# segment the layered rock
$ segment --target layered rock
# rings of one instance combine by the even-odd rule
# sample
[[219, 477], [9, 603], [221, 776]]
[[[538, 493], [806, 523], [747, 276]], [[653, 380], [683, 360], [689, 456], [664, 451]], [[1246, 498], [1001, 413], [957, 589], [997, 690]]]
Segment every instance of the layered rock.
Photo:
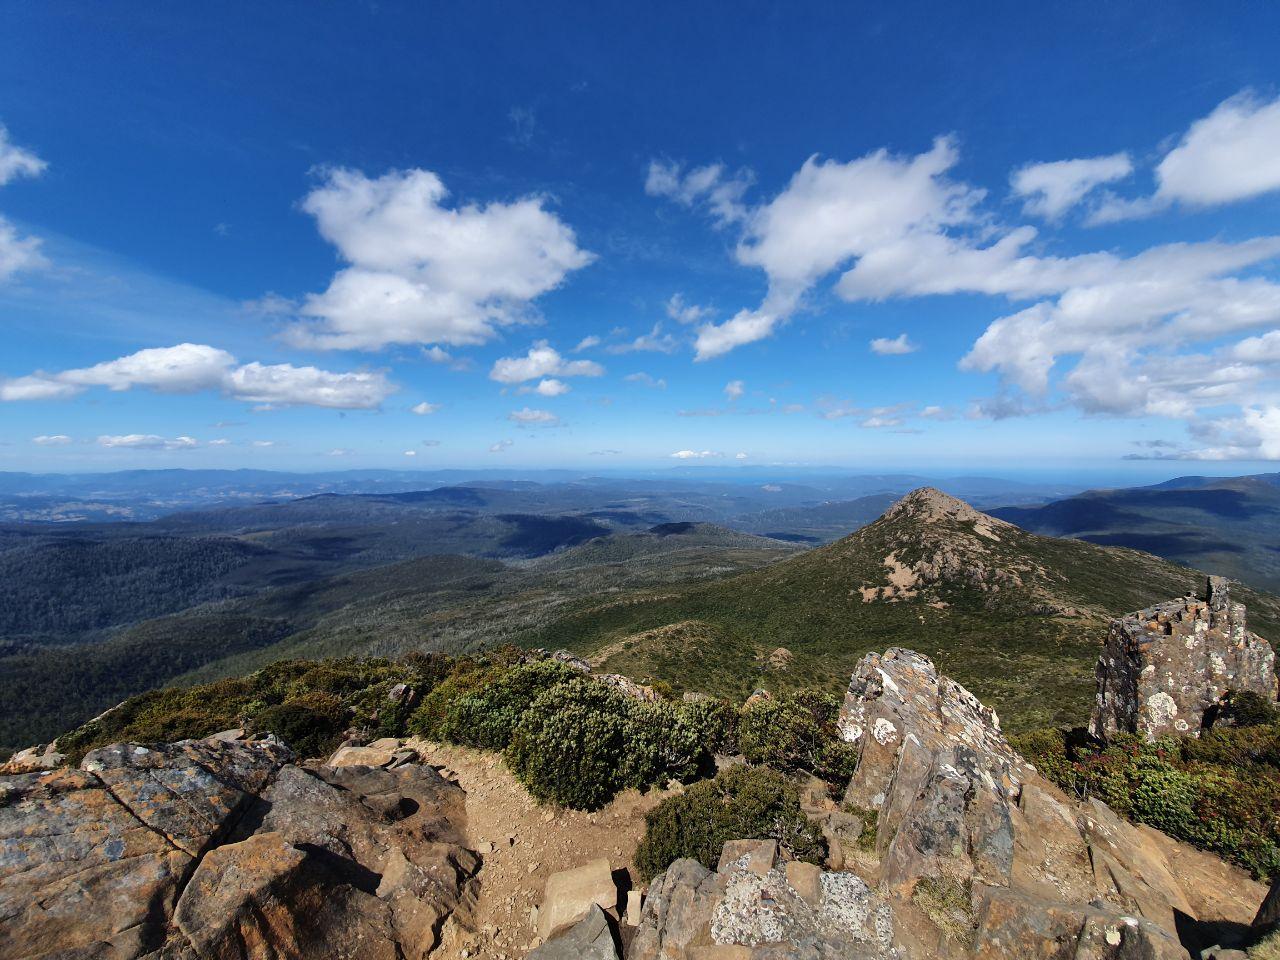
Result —
[[1103, 740], [1118, 733], [1137, 733], [1150, 741], [1165, 735], [1198, 735], [1229, 690], [1254, 692], [1274, 701], [1277, 690], [1274, 653], [1267, 642], [1247, 629], [1244, 605], [1231, 601], [1227, 579], [1210, 576], [1206, 600], [1188, 597], [1161, 603], [1113, 621], [1097, 666], [1097, 693], [1089, 731]]
[[444, 921], [458, 907], [478, 860], [462, 846], [463, 795], [428, 766], [408, 765], [386, 770], [360, 766], [302, 768], [278, 741], [209, 740], [158, 746], [118, 744], [87, 754], [80, 768], [0, 777], [0, 958], [198, 958], [287, 957], [420, 958], [432, 952]]

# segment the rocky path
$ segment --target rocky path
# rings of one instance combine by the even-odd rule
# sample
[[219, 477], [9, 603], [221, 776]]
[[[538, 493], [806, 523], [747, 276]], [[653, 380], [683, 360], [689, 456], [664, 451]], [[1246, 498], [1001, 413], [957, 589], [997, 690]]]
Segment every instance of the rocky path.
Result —
[[582, 865], [596, 858], [606, 857], [614, 871], [632, 871], [632, 855], [644, 832], [644, 815], [668, 794], [661, 791], [625, 791], [603, 810], [589, 813], [539, 806], [505, 767], [499, 755], [413, 740], [408, 742], [425, 762], [437, 767], [466, 791], [468, 845], [483, 855], [479, 894], [468, 925], [450, 924], [437, 955], [443, 958], [479, 958], [483, 960], [514, 960], [523, 956], [535, 943], [535, 927], [530, 910], [541, 901], [545, 880], [553, 873]]

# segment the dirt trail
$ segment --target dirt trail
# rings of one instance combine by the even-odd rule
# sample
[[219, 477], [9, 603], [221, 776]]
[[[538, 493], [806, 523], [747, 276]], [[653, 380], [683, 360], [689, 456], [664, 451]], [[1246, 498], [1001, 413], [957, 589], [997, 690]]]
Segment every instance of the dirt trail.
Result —
[[509, 772], [498, 754], [413, 740], [408, 742], [425, 762], [440, 768], [466, 791], [467, 831], [471, 846], [483, 856], [478, 899], [467, 924], [448, 924], [439, 951], [432, 956], [489, 960], [517, 960], [534, 945], [535, 930], [530, 909], [541, 901], [545, 882], [551, 874], [605, 856], [614, 870], [632, 870], [632, 855], [644, 831], [644, 815], [668, 794], [660, 791], [622, 793], [610, 805], [594, 814], [539, 806]]

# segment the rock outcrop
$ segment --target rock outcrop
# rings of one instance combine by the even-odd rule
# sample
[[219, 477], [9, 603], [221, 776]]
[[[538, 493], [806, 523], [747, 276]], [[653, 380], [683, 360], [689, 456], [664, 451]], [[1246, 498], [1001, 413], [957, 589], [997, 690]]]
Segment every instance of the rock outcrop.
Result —
[[462, 846], [463, 795], [430, 767], [413, 764], [386, 770], [364, 766], [302, 768], [283, 745], [271, 739], [244, 742], [215, 738], [160, 746], [118, 744], [89, 753], [79, 768], [0, 777], [0, 959], [51, 958], [227, 958], [272, 957], [423, 958], [433, 951], [442, 925], [464, 899], [478, 859]]
[[1165, 735], [1198, 735], [1229, 690], [1254, 692], [1274, 701], [1277, 691], [1274, 653], [1267, 642], [1247, 629], [1245, 607], [1230, 598], [1227, 580], [1210, 576], [1206, 600], [1189, 597], [1164, 602], [1113, 621], [1097, 665], [1096, 701], [1089, 728], [1093, 735], [1105, 739], [1118, 733], [1138, 733], [1149, 741]]
[[857, 747], [860, 758], [838, 814], [866, 827], [858, 845], [826, 869], [775, 861], [773, 844], [728, 844], [716, 873], [691, 860], [678, 861], [652, 882], [628, 960], [695, 960], [717, 957], [751, 960], [840, 957], [909, 960], [927, 957], [1038, 960], [1185, 960], [1190, 949], [1221, 942], [1222, 929], [1246, 929], [1267, 890], [1234, 867], [1145, 826], [1130, 825], [1098, 801], [1082, 803], [1063, 794], [1015, 752], [1002, 733], [996, 715], [963, 687], [938, 673], [931, 660], [906, 649], [865, 656], [853, 674], [839, 720], [840, 736]]

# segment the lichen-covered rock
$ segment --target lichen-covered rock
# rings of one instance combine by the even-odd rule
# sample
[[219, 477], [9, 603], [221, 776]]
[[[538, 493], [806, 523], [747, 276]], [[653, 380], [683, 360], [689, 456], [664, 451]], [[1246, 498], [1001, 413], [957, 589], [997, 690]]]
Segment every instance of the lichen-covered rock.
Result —
[[726, 842], [717, 871], [713, 873], [692, 860], [678, 860], [652, 882], [637, 933], [627, 954], [628, 960], [698, 960], [704, 957], [731, 957], [743, 960], [772, 960], [791, 957], [803, 960], [889, 960], [898, 956], [893, 947], [893, 919], [890, 909], [866, 882], [853, 873], [826, 871], [808, 864], [774, 864], [775, 844], [766, 848], [760, 840]]
[[1090, 724], [1091, 733], [1104, 739], [1121, 732], [1136, 733], [1150, 740], [1167, 735], [1198, 735], [1209, 715], [1229, 690], [1255, 692], [1274, 701], [1277, 690], [1274, 653], [1267, 641], [1247, 630], [1245, 607], [1231, 600], [1226, 579], [1210, 576], [1206, 601], [1190, 597], [1161, 603], [1113, 621], [1098, 663], [1096, 701]]
[[87, 754], [80, 769], [0, 777], [0, 960], [151, 957], [171, 959], [341, 956], [355, 960], [422, 959], [436, 945], [441, 924], [456, 908], [478, 859], [462, 847], [463, 794], [429, 767], [302, 769], [278, 741], [211, 740], [162, 745], [118, 744]]

